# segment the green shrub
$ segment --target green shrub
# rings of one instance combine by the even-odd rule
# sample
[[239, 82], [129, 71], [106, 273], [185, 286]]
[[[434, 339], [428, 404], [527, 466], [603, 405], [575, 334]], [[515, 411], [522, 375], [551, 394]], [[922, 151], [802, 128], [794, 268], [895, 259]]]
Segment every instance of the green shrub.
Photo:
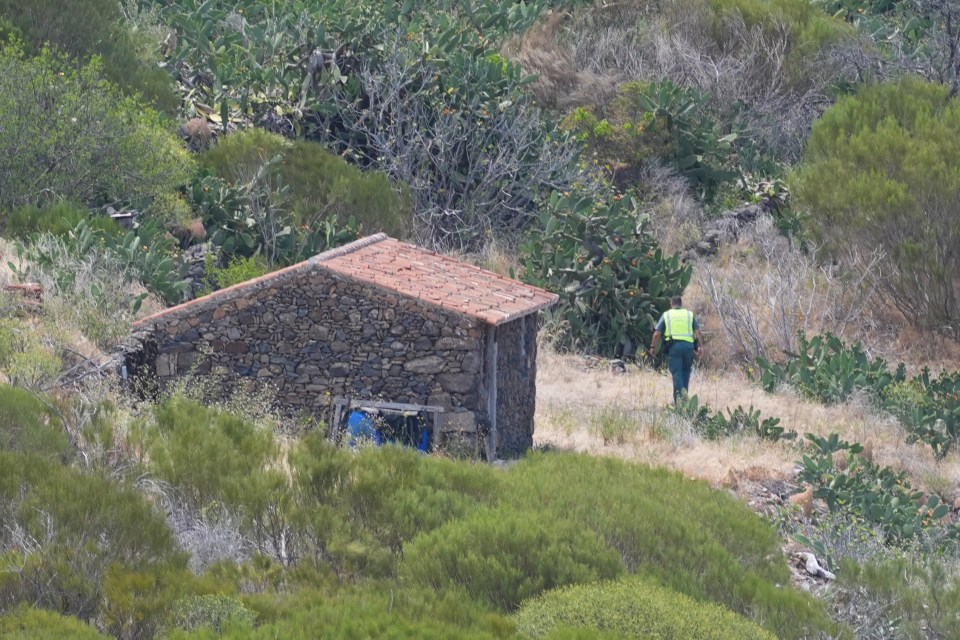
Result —
[[579, 108], [566, 118], [566, 124], [611, 173], [616, 185], [625, 191], [632, 187], [644, 164], [657, 162], [672, 166], [691, 183], [701, 200], [712, 200], [718, 188], [739, 175], [730, 169], [736, 133], [723, 135], [708, 109], [710, 97], [694, 88], [677, 86], [667, 78], [651, 83], [630, 82], [619, 86], [616, 98], [610, 106], [608, 118], [598, 119], [589, 109]]
[[209, 285], [201, 293], [207, 293], [211, 291], [226, 288], [258, 277], [270, 272], [268, 268], [259, 257], [241, 257], [235, 256], [231, 258], [227, 266], [219, 267], [215, 265], [213, 253], [208, 253], [205, 260], [205, 279]]
[[[226, 137], [201, 156], [201, 164], [229, 183], [248, 184], [265, 168], [273, 174], [270, 180], [274, 191], [287, 187], [288, 208], [294, 225], [311, 227], [329, 219], [343, 226], [353, 217], [366, 232], [382, 231], [392, 236], [403, 238], [410, 206], [384, 175], [375, 171], [361, 171], [316, 143], [305, 141], [292, 142], [259, 129], [250, 129]], [[270, 166], [270, 160], [281, 157], [281, 163]]]
[[179, 106], [179, 100], [173, 90], [170, 75], [158, 67], [155, 59], [142, 60], [136, 36], [125, 26], [119, 3], [112, 0], [72, 0], [68, 11], [58, 0], [35, 0], [20, 3], [16, 0], [0, 0], [0, 14], [14, 26], [17, 34], [29, 44], [33, 54], [46, 45], [85, 63], [95, 56], [102, 58], [105, 75], [114, 83], [120, 86], [130, 95], [140, 94], [157, 108], [172, 112]]
[[[117, 640], [144, 640], [160, 636], [179, 603], [211, 596], [195, 595], [197, 591], [208, 588], [177, 559], [170, 563], [160, 563], [151, 567], [133, 568], [113, 563], [107, 570], [104, 582], [100, 611], [98, 616], [99, 626]], [[229, 600], [228, 596], [218, 596], [224, 601]]]
[[37, 390], [47, 388], [61, 372], [62, 361], [41, 326], [28, 322], [21, 322], [10, 319], [0, 319], [0, 368], [10, 385]]
[[833, 628], [820, 605], [809, 596], [780, 586], [788, 583], [788, 573], [774, 529], [734, 498], [710, 489], [705, 483], [692, 481], [675, 472], [633, 465], [616, 460], [566, 454], [534, 454], [510, 469], [503, 502], [520, 513], [537, 513], [540, 519], [558, 517], [582, 530], [596, 533], [611, 548], [617, 550], [629, 572], [647, 576], [660, 584], [698, 600], [711, 601], [753, 618], [780, 638], [803, 638]]
[[552, 313], [563, 325], [562, 343], [608, 356], [632, 356], [649, 341], [659, 315], [668, 308], [670, 297], [681, 293], [691, 277], [691, 268], [681, 264], [679, 255], [666, 256], [648, 231], [649, 219], [637, 210], [635, 202], [614, 195], [609, 201], [596, 200], [588, 196], [554, 193], [541, 215], [542, 226], [523, 247], [524, 280], [558, 294], [561, 303]]
[[609, 582], [565, 587], [548, 592], [523, 604], [515, 616], [519, 631], [533, 638], [550, 637], [548, 633], [559, 626], [582, 627], [618, 633], [618, 637], [627, 638], [686, 640], [739, 640], [754, 639], [773, 640], [774, 636], [754, 623], [718, 605], [700, 602], [643, 578], [631, 577]]
[[[960, 537], [960, 527], [944, 523], [950, 507], [940, 502], [939, 498], [932, 495], [924, 499], [924, 493], [913, 488], [903, 471], [897, 472], [888, 467], [878, 465], [858, 454], [864, 450], [861, 445], [840, 440], [836, 433], [824, 439], [813, 434], [806, 434], [813, 445], [811, 453], [803, 456], [797, 480], [812, 485], [814, 496], [824, 500], [831, 511], [848, 511], [854, 515], [880, 527], [888, 543], [904, 544], [924, 532], [939, 530], [945, 533], [953, 548]], [[833, 456], [834, 452], [843, 452], [847, 457], [847, 468], [837, 469]]]
[[244, 606], [242, 602], [236, 598], [228, 596], [211, 594], [192, 596], [180, 600], [175, 603], [171, 616], [171, 626], [188, 631], [200, 628], [206, 627], [221, 635], [228, 628], [251, 630], [256, 620], [255, 614]]
[[[81, 220], [71, 231], [61, 236], [45, 233], [32, 237], [26, 244], [18, 245], [18, 257], [27, 264], [15, 272], [21, 280], [53, 279], [53, 294], [63, 296], [79, 293], [94, 299], [102, 299], [107, 291], [123, 284], [138, 283], [171, 305], [182, 302], [189, 285], [180, 275], [176, 259], [176, 244], [166, 231], [152, 224], [142, 224], [137, 229], [114, 235], [100, 230], [86, 220]], [[118, 300], [135, 314], [146, 295], [135, 297], [128, 291]], [[107, 287], [97, 278], [98, 266], [111, 271], [120, 280]], [[117, 300], [100, 300], [107, 304], [116, 304]], [[92, 281], [80, 281], [92, 277]]]
[[616, 552], [608, 547], [592, 532], [584, 530], [576, 523], [542, 513], [536, 514], [505, 508], [481, 510], [460, 520], [453, 521], [432, 532], [417, 537], [405, 547], [401, 574], [414, 582], [440, 591], [461, 585], [474, 600], [508, 612], [515, 610], [522, 601], [554, 587], [615, 577], [622, 572], [623, 566]]
[[489, 467], [421, 455], [410, 449], [399, 447], [366, 448], [355, 455], [334, 446], [321, 435], [314, 433], [303, 439], [289, 456], [294, 473], [298, 510], [298, 529], [306, 540], [304, 554], [318, 563], [330, 563], [340, 576], [361, 574], [391, 575], [404, 547], [418, 535], [431, 532], [449, 522], [466, 516], [494, 500], [500, 486], [497, 475]]
[[175, 552], [172, 535], [163, 519], [137, 490], [107, 478], [47, 462], [36, 456], [0, 452], [0, 516], [6, 525], [0, 536], [4, 547], [12, 550], [0, 556], [0, 609], [26, 603], [74, 615], [83, 620], [91, 620], [100, 609], [106, 573], [112, 564], [121, 564], [134, 568], [145, 568], [160, 562], [184, 563]]
[[92, 205], [119, 200], [146, 200], [158, 194], [172, 191], [184, 183], [190, 174], [191, 159], [179, 139], [166, 129], [156, 112], [123, 95], [103, 77], [101, 63], [94, 61], [78, 69], [67, 60], [45, 48], [35, 57], [27, 57], [16, 45], [5, 45], [0, 51], [0, 119], [5, 125], [0, 131], [0, 182], [5, 186], [0, 195], [0, 204], [12, 207], [66, 200]]
[[53, 460], [66, 460], [70, 453], [70, 445], [61, 420], [49, 406], [28, 391], [0, 385], [0, 451], [5, 451], [36, 455]]
[[144, 432], [151, 470], [160, 478], [176, 486], [188, 504], [199, 509], [221, 501], [232, 506], [244, 505], [255, 497], [250, 493], [266, 466], [275, 460], [278, 450], [271, 432], [241, 418], [219, 410], [207, 408], [195, 402], [173, 397], [159, 404], [154, 411], [156, 424]]
[[430, 591], [406, 585], [399, 589], [395, 583], [368, 583], [355, 588], [345, 585], [331, 593], [309, 590], [291, 594], [280, 600], [249, 602], [260, 610], [257, 627], [252, 629], [241, 626], [225, 627], [221, 635], [208, 627], [189, 632], [171, 627], [165, 636], [171, 640], [193, 640], [222, 638], [226, 640], [264, 640], [282, 638], [292, 640], [338, 640], [355, 638], [447, 640], [489, 640], [515, 638], [515, 628], [511, 621], [503, 616], [485, 610], [469, 600], [460, 589], [438, 595]]
[[73, 640], [106, 640], [107, 636], [101, 635], [91, 626], [72, 617], [66, 616], [50, 611], [29, 607], [23, 607], [0, 614], [0, 636], [7, 640], [48, 640], [52, 638], [69, 638]]
[[30, 205], [16, 209], [7, 216], [4, 231], [8, 236], [24, 240], [35, 234], [48, 232], [56, 236], [64, 236], [75, 230], [83, 221], [97, 232], [112, 236], [120, 234], [121, 229], [109, 216], [93, 215], [85, 208], [64, 202], [58, 202], [44, 207], [38, 207]]
[[779, 426], [780, 419], [773, 417], [761, 419], [760, 411], [754, 409], [752, 405], [747, 410], [739, 405], [734, 409], [727, 408], [727, 416], [724, 416], [722, 411], [711, 414], [711, 409], [707, 403], [701, 405], [697, 395], [679, 399], [676, 405], [667, 410], [689, 421], [694, 431], [711, 440], [727, 437], [746, 432], [755, 434], [758, 438], [776, 442], [780, 440], [792, 440], [798, 435], [796, 431]]
[[855, 390], [867, 390], [878, 396], [882, 394], [887, 385], [904, 380], [906, 371], [902, 364], [893, 374], [889, 372], [887, 363], [881, 358], [871, 359], [859, 342], [849, 347], [833, 334], [829, 333], [808, 339], [801, 331], [798, 335], [798, 348], [796, 353], [786, 352], [787, 360], [782, 366], [758, 356], [756, 360], [760, 374], [759, 382], [767, 392], [774, 392], [780, 384], [785, 382], [795, 387], [803, 394], [828, 404], [845, 402]]
[[960, 637], [960, 589], [955, 556], [905, 554], [863, 563], [850, 560], [842, 562], [831, 603], [839, 618], [850, 623], [859, 637], [894, 637], [909, 640], [944, 640]]
[[793, 179], [793, 193], [800, 205], [812, 211], [808, 229], [834, 255], [864, 246], [879, 247], [885, 254], [884, 266], [891, 275], [881, 284], [890, 301], [915, 324], [960, 336], [960, 299], [956, 297], [955, 278], [960, 241], [955, 231], [954, 203], [960, 193], [960, 176], [954, 169], [960, 161], [960, 102], [950, 99], [950, 87], [907, 77], [899, 82], [865, 86], [855, 95], [841, 99], [816, 122], [801, 165]]

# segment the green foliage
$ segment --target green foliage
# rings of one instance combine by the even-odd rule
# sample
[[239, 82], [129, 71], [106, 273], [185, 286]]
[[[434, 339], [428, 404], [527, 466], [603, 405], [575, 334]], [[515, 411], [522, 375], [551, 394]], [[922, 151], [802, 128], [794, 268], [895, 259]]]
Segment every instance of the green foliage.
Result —
[[511, 509], [483, 509], [463, 519], [451, 522], [428, 534], [419, 536], [405, 548], [402, 575], [417, 583], [441, 591], [461, 585], [476, 600], [506, 612], [516, 610], [521, 601], [558, 586], [612, 578], [620, 574], [624, 568], [616, 551], [607, 547], [594, 532], [585, 531], [577, 524], [544, 514], [532, 519], [528, 513]]
[[461, 590], [453, 590], [443, 595], [408, 585], [398, 588], [396, 584], [369, 582], [360, 587], [344, 586], [334, 593], [317, 592], [312, 590], [290, 594], [284, 604], [263, 603], [257, 628], [227, 627], [219, 634], [208, 628], [189, 632], [173, 629], [165, 636], [173, 640], [212, 640], [219, 637], [228, 640], [265, 640], [279, 638], [294, 640], [336, 640], [352, 638], [380, 638], [391, 640], [415, 638], [427, 640], [489, 640], [514, 638], [514, 624], [504, 617], [488, 611], [471, 602]]
[[36, 455], [51, 460], [68, 459], [70, 451], [69, 442], [60, 419], [49, 406], [28, 391], [0, 385], [0, 451], [5, 451]]
[[222, 595], [211, 595], [190, 596], [176, 602], [171, 613], [171, 624], [177, 628], [189, 631], [205, 627], [210, 629], [216, 633], [221, 635], [227, 628], [251, 630], [256, 620], [255, 614], [245, 607], [243, 603], [236, 598]]
[[[115, 227], [105, 232], [84, 218], [64, 235], [57, 235], [48, 232], [34, 237], [25, 245], [18, 245], [18, 257], [28, 262], [29, 266], [22, 271], [14, 270], [22, 280], [31, 279], [37, 271], [46, 273], [54, 280], [56, 288], [61, 292], [73, 289], [79, 285], [78, 276], [83, 269], [72, 268], [89, 259], [101, 261], [119, 271], [124, 282], [138, 282], [171, 305], [183, 301], [189, 285], [181, 276], [176, 261], [176, 243], [163, 229], [151, 224], [142, 225], [137, 229], [124, 232]], [[83, 292], [95, 299], [103, 297], [104, 291], [100, 283], [86, 283], [90, 288]], [[137, 311], [144, 296], [140, 296], [128, 302], [133, 312]]]
[[[941, 522], [949, 512], [949, 507], [933, 495], [927, 496], [912, 488], [904, 472], [896, 472], [857, 455], [863, 450], [863, 446], [842, 441], [834, 434], [827, 438], [806, 434], [815, 447], [802, 460], [797, 480], [810, 484], [814, 490], [814, 496], [824, 500], [831, 511], [846, 510], [854, 516], [879, 525], [890, 543], [899, 544], [910, 540], [925, 530], [943, 529], [954, 542], [960, 535], [960, 528]], [[833, 456], [834, 452], [843, 452], [847, 459], [847, 469], [837, 468]]]
[[207, 408], [195, 402], [174, 397], [163, 402], [154, 409], [155, 425], [145, 431], [146, 449], [150, 459], [150, 468], [160, 478], [176, 486], [188, 504], [197, 508], [207, 507], [218, 502], [223, 502], [233, 506], [243, 506], [257, 497], [259, 481], [267, 464], [275, 459], [277, 449], [271, 433], [239, 417], [214, 409]]
[[734, 409], [727, 408], [727, 417], [720, 411], [711, 415], [711, 408], [706, 403], [700, 405], [698, 396], [694, 395], [689, 397], [679, 399], [672, 411], [689, 421], [694, 430], [710, 440], [714, 440], [742, 433], [752, 433], [759, 438], [776, 442], [780, 440], [791, 440], [797, 437], [797, 432], [793, 430], [788, 431], [779, 425], [780, 419], [775, 417], [761, 418], [760, 412], [751, 405], [748, 410], [739, 405]]
[[613, 581], [586, 585], [580, 584], [550, 591], [533, 600], [525, 602], [515, 616], [519, 631], [532, 638], [552, 637], [548, 633], [559, 626], [593, 629], [614, 632], [621, 638], [663, 639], [684, 640], [758, 639], [771, 640], [775, 637], [754, 623], [715, 604], [699, 602], [689, 597], [661, 586], [645, 578], [632, 577]]
[[49, 608], [90, 620], [100, 608], [107, 568], [115, 563], [144, 568], [163, 560], [178, 562], [171, 533], [161, 517], [138, 491], [114, 480], [45, 461], [40, 457], [0, 451], [0, 513], [6, 526], [0, 536], [6, 553], [0, 555], [0, 607], [5, 609], [20, 603]]
[[0, 135], [0, 181], [4, 186], [0, 199], [0, 205], [16, 206], [66, 200], [92, 205], [118, 200], [140, 200], [173, 190], [185, 182], [190, 172], [191, 160], [181, 142], [166, 129], [155, 112], [124, 96], [103, 77], [100, 63], [94, 61], [78, 69], [68, 61], [45, 48], [35, 57], [29, 58], [15, 45], [6, 45], [0, 52], [0, 119], [5, 123]]
[[[327, 219], [342, 225], [353, 218], [368, 232], [382, 231], [392, 236], [403, 236], [409, 205], [384, 175], [375, 171], [360, 171], [318, 144], [306, 141], [290, 141], [258, 129], [250, 129], [226, 137], [200, 157], [201, 164], [229, 183], [241, 185], [250, 183], [266, 165], [273, 174], [261, 179], [270, 183], [274, 191], [287, 187], [288, 208], [294, 225], [311, 227]], [[271, 160], [278, 157], [279, 163], [271, 164]]]
[[50, 611], [25, 606], [0, 614], [0, 636], [8, 640], [47, 640], [51, 638], [69, 638], [73, 640], [106, 640], [107, 636], [100, 635], [95, 628], [70, 616], [66, 616]]
[[415, 451], [401, 447], [365, 448], [355, 455], [337, 448], [319, 434], [310, 434], [289, 456], [294, 470], [298, 528], [309, 542], [309, 555], [315, 563], [329, 563], [340, 576], [349, 577], [358, 574], [392, 574], [403, 546], [421, 534], [428, 534], [450, 521], [463, 518], [494, 499], [501, 486], [497, 475], [487, 466], [421, 456]]
[[954, 169], [960, 159], [960, 103], [949, 98], [949, 88], [908, 77], [895, 84], [882, 84], [864, 87], [856, 95], [843, 98], [816, 122], [801, 166], [794, 177], [794, 194], [802, 206], [811, 210], [810, 231], [835, 255], [862, 246], [880, 247], [885, 253], [887, 270], [893, 275], [884, 281], [884, 287], [892, 302], [916, 324], [956, 335], [960, 324], [960, 302], [954, 293], [960, 246], [952, 204], [960, 193], [960, 177]]
[[670, 297], [681, 293], [691, 277], [691, 268], [680, 263], [679, 255], [666, 256], [648, 231], [649, 219], [637, 211], [635, 202], [615, 196], [608, 201], [596, 200], [588, 196], [554, 193], [541, 216], [542, 226], [523, 247], [524, 280], [561, 295], [560, 306], [553, 312], [564, 325], [563, 344], [610, 356], [631, 356], [650, 340], [657, 318], [669, 305]]
[[329, 249], [349, 242], [357, 238], [359, 231], [358, 222], [351, 216], [342, 227], [330, 218], [298, 226], [292, 218], [287, 207], [289, 200], [289, 187], [282, 185], [275, 187], [269, 183], [269, 175], [281, 161], [279, 155], [260, 167], [263, 171], [246, 184], [233, 185], [216, 176], [199, 175], [188, 189], [187, 196], [195, 210], [202, 215], [204, 225], [212, 234], [211, 241], [228, 256], [250, 257], [262, 256], [270, 267], [295, 263]]
[[827, 404], [842, 403], [856, 390], [867, 390], [879, 396], [890, 383], [903, 381], [906, 372], [902, 366], [892, 375], [888, 370], [887, 363], [881, 358], [870, 359], [859, 342], [848, 348], [839, 338], [828, 332], [809, 339], [802, 331], [798, 335], [798, 348], [796, 353], [786, 352], [787, 360], [783, 366], [760, 357], [755, 360], [759, 370], [759, 382], [765, 391], [774, 392], [781, 383], [788, 383], [804, 394]]
[[68, 11], [58, 0], [35, 0], [27, 3], [14, 0], [0, 0], [0, 14], [16, 27], [16, 32], [30, 47], [32, 54], [46, 45], [77, 60], [87, 63], [94, 55], [102, 58], [104, 75], [130, 95], [139, 94], [158, 109], [173, 112], [180, 102], [173, 91], [169, 75], [157, 67], [157, 59], [145, 60], [139, 54], [143, 47], [138, 46], [137, 38], [124, 23], [119, 4], [111, 0], [72, 0]]
[[908, 381], [905, 366], [902, 362], [892, 373], [883, 358], [869, 359], [859, 342], [849, 347], [830, 333], [808, 340], [802, 333], [798, 336], [799, 348], [797, 353], [787, 352], [788, 360], [783, 364], [773, 363], [761, 357], [756, 360], [760, 373], [759, 382], [766, 391], [773, 393], [781, 383], [789, 383], [808, 396], [826, 403], [844, 402], [856, 390], [867, 390], [878, 405], [898, 417], [909, 433], [908, 443], [922, 442], [932, 448], [938, 460], [942, 460], [960, 440], [960, 372], [942, 372], [934, 379], [926, 369]]
[[108, 216], [93, 215], [85, 208], [65, 202], [58, 202], [48, 206], [40, 207], [29, 205], [16, 209], [5, 218], [4, 234], [24, 241], [36, 234], [50, 233], [56, 236], [69, 235], [81, 222], [85, 222], [96, 231], [108, 235], [117, 235], [120, 231], [119, 226]]
[[[549, 3], [542, 0], [527, 2], [401, 3], [294, 0], [280, 14], [253, 0], [229, 3], [188, 1], [166, 4], [160, 16], [177, 31], [178, 45], [169, 58], [171, 68], [182, 69], [181, 88], [191, 110], [212, 104], [217, 122], [258, 122], [287, 136], [320, 141], [334, 152], [409, 187], [416, 218], [412, 226], [425, 244], [474, 248], [488, 240], [487, 233], [518, 232], [533, 222], [536, 203], [551, 188], [564, 188], [580, 177], [573, 146], [545, 122], [522, 90], [527, 80], [519, 67], [498, 52], [503, 39], [533, 24]], [[383, 215], [375, 226], [387, 229], [397, 226], [395, 216]], [[389, 195], [381, 183], [370, 186], [380, 199]], [[303, 24], [317, 25], [306, 34]]]
[[0, 368], [11, 385], [38, 390], [46, 388], [61, 372], [62, 362], [56, 350], [41, 327], [29, 322], [21, 322], [10, 319], [0, 319]]
[[[721, 51], [737, 44], [730, 41], [730, 33], [723, 22], [725, 18], [735, 12], [742, 16], [747, 27], [771, 35], [784, 28], [789, 32], [788, 69], [790, 76], [784, 79], [799, 91], [808, 87], [810, 74], [810, 57], [822, 50], [843, 40], [851, 31], [842, 21], [833, 19], [812, 3], [800, 0], [705, 0], [712, 14], [711, 37]], [[687, 7], [687, 11], [694, 11], [694, 7]]]
[[738, 176], [730, 167], [736, 133], [722, 134], [712, 118], [708, 105], [711, 98], [694, 88], [678, 86], [665, 78], [653, 83], [628, 82], [620, 86], [607, 118], [599, 119], [588, 109], [580, 108], [567, 117], [566, 123], [611, 172], [617, 184], [623, 189], [629, 188], [643, 164], [655, 161], [674, 166], [691, 183], [702, 200], [711, 200], [720, 186]]
[[223, 289], [261, 276], [269, 272], [269, 268], [260, 260], [256, 257], [233, 257], [227, 266], [219, 267], [214, 264], [214, 258], [212, 253], [208, 253], [205, 259], [205, 278], [209, 286], [201, 293], [208, 293], [213, 290]]
[[651, 469], [615, 460], [568, 454], [532, 454], [510, 470], [502, 503], [523, 513], [537, 512], [537, 519], [561, 518], [601, 537], [610, 547], [618, 551], [629, 572], [647, 576], [663, 586], [701, 601], [711, 601], [753, 618], [781, 638], [803, 638], [833, 627], [818, 604], [810, 597], [778, 586], [789, 580], [775, 531], [737, 500], [714, 492], [704, 483], [690, 481], [679, 474], [662, 469]]
[[[955, 614], [960, 608], [960, 589], [955, 558], [931, 555], [902, 554], [865, 563], [844, 561], [839, 572], [839, 580], [835, 587], [834, 608], [842, 615], [851, 617], [851, 623], [858, 626], [858, 637], [876, 637], [880, 634], [907, 640], [944, 640], [960, 636], [960, 618]], [[855, 617], [843, 612], [871, 612], [871, 615]]]

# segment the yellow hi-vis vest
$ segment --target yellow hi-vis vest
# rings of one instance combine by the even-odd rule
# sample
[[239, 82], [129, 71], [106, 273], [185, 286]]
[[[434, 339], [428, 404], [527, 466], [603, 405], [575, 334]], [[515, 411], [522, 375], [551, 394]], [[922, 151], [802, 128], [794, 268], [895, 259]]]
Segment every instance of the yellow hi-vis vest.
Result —
[[690, 311], [683, 309], [669, 309], [664, 314], [664, 331], [665, 339], [675, 341], [694, 342], [693, 315]]

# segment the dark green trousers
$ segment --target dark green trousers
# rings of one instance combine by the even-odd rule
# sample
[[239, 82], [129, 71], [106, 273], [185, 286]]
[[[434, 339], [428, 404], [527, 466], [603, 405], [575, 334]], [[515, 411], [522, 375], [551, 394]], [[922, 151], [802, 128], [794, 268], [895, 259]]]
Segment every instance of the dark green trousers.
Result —
[[672, 375], [674, 404], [676, 404], [679, 399], [688, 393], [688, 390], [694, 356], [694, 346], [692, 342], [676, 341], [671, 344], [668, 356], [668, 367]]

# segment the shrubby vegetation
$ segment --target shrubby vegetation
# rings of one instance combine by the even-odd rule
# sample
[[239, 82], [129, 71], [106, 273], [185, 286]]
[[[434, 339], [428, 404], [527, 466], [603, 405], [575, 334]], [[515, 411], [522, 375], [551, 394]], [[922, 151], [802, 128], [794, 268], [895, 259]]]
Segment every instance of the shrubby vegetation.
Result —
[[782, 384], [789, 384], [805, 395], [826, 403], [844, 402], [856, 391], [868, 391], [878, 407], [886, 410], [899, 418], [909, 433], [909, 442], [919, 442], [932, 448], [938, 460], [942, 460], [960, 441], [960, 373], [943, 371], [935, 378], [927, 368], [908, 380], [903, 362], [893, 372], [882, 358], [869, 358], [860, 342], [848, 347], [838, 338], [830, 333], [808, 339], [801, 332], [798, 336], [799, 348], [796, 353], [787, 352], [787, 361], [781, 365], [758, 357], [759, 383], [767, 392], [773, 392]]
[[681, 263], [678, 255], [665, 255], [648, 230], [649, 218], [637, 209], [636, 201], [616, 195], [607, 200], [596, 199], [587, 194], [554, 193], [542, 214], [541, 228], [522, 249], [525, 266], [524, 278], [529, 282], [559, 294], [562, 300], [555, 317], [562, 323], [561, 344], [610, 356], [631, 356], [649, 342], [659, 314], [668, 307], [670, 297], [679, 294], [690, 280], [691, 268]]
[[[121, 439], [130, 457], [114, 469], [135, 465], [137, 486], [84, 455], [85, 443], [66, 440], [44, 403], [24, 392], [3, 390], [24, 420], [32, 416], [39, 433], [26, 432], [16, 418], [1, 420], [0, 506], [7, 524], [0, 553], [5, 571], [0, 582], [0, 605], [6, 611], [27, 602], [75, 616], [118, 638], [203, 637], [218, 630], [228, 637], [286, 636], [306, 619], [334, 619], [338, 633], [410, 633], [414, 628], [446, 638], [457, 626], [469, 637], [511, 637], [515, 626], [504, 616], [551, 588], [638, 573], [661, 594], [673, 590], [752, 617], [779, 637], [797, 637], [832, 628], [822, 609], [807, 596], [777, 586], [786, 579], [773, 530], [736, 501], [673, 473], [572, 454], [535, 454], [509, 470], [421, 455], [401, 447], [367, 448], [355, 453], [337, 448], [315, 431], [281, 450], [271, 428], [179, 397], [145, 409], [112, 436]], [[239, 546], [224, 553], [209, 555], [229, 534], [240, 538]], [[747, 623], [728, 614], [716, 619], [732, 631]], [[188, 555], [207, 554], [204, 565], [187, 572]], [[39, 457], [35, 440], [53, 457]], [[204, 524], [207, 538], [190, 535]], [[342, 616], [354, 606], [365, 612]]]
[[[956, 373], [908, 375], [831, 336], [795, 337], [857, 325], [875, 288], [915, 327], [957, 333], [955, 242], [947, 204], [956, 200], [954, 134], [960, 63], [955, 44], [960, 15], [951, 3], [810, 3], [799, 0], [419, 2], [291, 0], [280, 9], [252, 0], [0, 1], [0, 222], [18, 244], [8, 266], [13, 278], [44, 286], [43, 315], [9, 295], [0, 299], [0, 379], [18, 388], [0, 388], [0, 636], [153, 638], [272, 637], [600, 638], [636, 635], [797, 638], [850, 635], [953, 637], [957, 586], [926, 551], [956, 545], [943, 502], [838, 437], [811, 440], [800, 474], [833, 514], [804, 538], [842, 577], [830, 610], [791, 588], [775, 531], [735, 500], [676, 474], [578, 455], [538, 453], [502, 470], [391, 448], [342, 451], [301, 425], [282, 430], [259, 406], [207, 407], [176, 393], [156, 404], [118, 405], [110, 392], [76, 385], [93, 352], [113, 350], [133, 318], [201, 290], [232, 285], [378, 230], [439, 249], [505, 249], [524, 279], [559, 293], [563, 301], [552, 314], [558, 346], [605, 356], [631, 358], [649, 339], [655, 319], [698, 270], [739, 358], [757, 364], [764, 389], [790, 384], [807, 396], [836, 404], [864, 391], [942, 459], [957, 447], [960, 386]], [[703, 237], [700, 223], [747, 202], [772, 211], [773, 225], [747, 249], [763, 267], [753, 278], [680, 258]], [[693, 396], [674, 411], [707, 439], [750, 433], [775, 441], [796, 435], [752, 407], [714, 411]], [[188, 284], [181, 253], [207, 242], [207, 273]], [[612, 442], [628, 417], [619, 409], [599, 418], [597, 429]], [[839, 546], [842, 537], [862, 543], [856, 569]], [[135, 212], [132, 229], [120, 229], [104, 213]], [[776, 362], [767, 334], [788, 356]]]
[[0, 206], [49, 203], [65, 199], [93, 205], [122, 200], [143, 200], [175, 189], [188, 178], [191, 160], [186, 151], [153, 111], [121, 93], [103, 77], [101, 63], [93, 61], [78, 68], [60, 54], [45, 48], [36, 57], [28, 57], [17, 44], [4, 44], [0, 53], [0, 118], [5, 123], [0, 135], [0, 181], [4, 186], [0, 199]]
[[954, 168], [958, 162], [956, 134], [960, 120], [960, 104], [950, 99], [950, 88], [911, 77], [898, 82], [866, 87], [853, 96], [840, 100], [815, 124], [803, 162], [794, 180], [794, 195], [804, 205], [817, 213], [809, 228], [833, 254], [843, 255], [862, 245], [882, 247], [886, 254], [885, 264], [893, 274], [882, 283], [888, 298], [912, 323], [956, 335], [960, 310], [956, 289], [958, 240], [952, 203], [960, 192], [960, 181]]
[[534, 638], [549, 637], [549, 632], [559, 627], [584, 628], [615, 632], [619, 637], [652, 639], [667, 638], [696, 640], [746, 638], [767, 639], [775, 637], [756, 625], [717, 605], [701, 603], [644, 579], [631, 578], [621, 580], [568, 587], [551, 591], [525, 604], [516, 616], [519, 629]]

